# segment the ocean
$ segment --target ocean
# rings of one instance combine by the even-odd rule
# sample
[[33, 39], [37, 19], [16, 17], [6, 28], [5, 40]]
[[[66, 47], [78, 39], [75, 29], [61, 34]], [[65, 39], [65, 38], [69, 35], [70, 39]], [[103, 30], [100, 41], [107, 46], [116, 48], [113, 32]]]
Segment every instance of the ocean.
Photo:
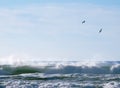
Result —
[[120, 61], [87, 61], [89, 62], [83, 61], [30, 61], [30, 62], [15, 64], [1, 64], [0, 67], [0, 88], [120, 88]]

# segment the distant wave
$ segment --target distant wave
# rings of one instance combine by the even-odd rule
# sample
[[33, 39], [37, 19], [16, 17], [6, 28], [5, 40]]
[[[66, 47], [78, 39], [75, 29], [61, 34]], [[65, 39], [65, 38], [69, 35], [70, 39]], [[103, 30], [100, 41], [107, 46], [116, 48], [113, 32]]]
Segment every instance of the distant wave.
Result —
[[1, 65], [0, 68], [0, 75], [15, 75], [19, 74], [32, 73], [37, 73], [52, 74], [67, 74], [78, 73], [93, 74], [120, 74], [120, 63], [119, 61], [113, 62], [115, 61], [111, 62], [113, 61], [108, 61], [104, 62], [96, 62], [95, 64], [91, 65], [88, 63], [89, 64], [84, 64], [81, 62], [43, 62], [47, 64], [43, 65], [20, 65], [22, 66], [18, 65], [20, 66], [5, 65]]

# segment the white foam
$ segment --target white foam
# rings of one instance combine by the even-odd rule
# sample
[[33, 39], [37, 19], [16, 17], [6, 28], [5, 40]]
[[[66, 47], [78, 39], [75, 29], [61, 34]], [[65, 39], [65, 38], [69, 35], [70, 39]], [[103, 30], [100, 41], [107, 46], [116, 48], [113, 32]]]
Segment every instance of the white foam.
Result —
[[120, 88], [120, 84], [116, 82], [112, 81], [114, 82], [111, 82], [104, 84], [103, 88]]
[[117, 63], [117, 64], [111, 66], [110, 70], [112, 71], [117, 68], [120, 68], [120, 64]]

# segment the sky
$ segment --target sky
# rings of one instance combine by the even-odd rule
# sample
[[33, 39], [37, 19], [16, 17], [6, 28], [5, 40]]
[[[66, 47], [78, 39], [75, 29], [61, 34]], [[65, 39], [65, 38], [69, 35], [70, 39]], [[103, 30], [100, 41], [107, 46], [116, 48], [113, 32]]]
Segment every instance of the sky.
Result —
[[[120, 60], [120, 46], [119, 48], [120, 42], [120, 0], [1, 0], [0, 3], [0, 56], [1, 60], [14, 60], [17, 58], [21, 59], [34, 60], [45, 60], [58, 61], [62, 60], [73, 61], [78, 60], [76, 61], [87, 60], [99, 60], [97, 61], [106, 60]], [[97, 32], [102, 28], [104, 30], [100, 33]], [[84, 20], [86, 21], [83, 25], [82, 22]]]

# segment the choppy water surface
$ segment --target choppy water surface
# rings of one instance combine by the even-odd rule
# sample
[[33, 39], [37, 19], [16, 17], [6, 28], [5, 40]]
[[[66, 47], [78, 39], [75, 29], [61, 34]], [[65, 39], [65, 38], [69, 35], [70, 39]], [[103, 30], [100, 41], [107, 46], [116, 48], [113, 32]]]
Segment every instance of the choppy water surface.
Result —
[[1, 65], [0, 68], [0, 88], [120, 88], [120, 62], [118, 61], [114, 62], [116, 61], [96, 62], [88, 62], [90, 63], [82, 62], [73, 61], [75, 62], [70, 61], [72, 62], [41, 62], [34, 64], [31, 62], [30, 64], [24, 65], [26, 64], [18, 65]]

